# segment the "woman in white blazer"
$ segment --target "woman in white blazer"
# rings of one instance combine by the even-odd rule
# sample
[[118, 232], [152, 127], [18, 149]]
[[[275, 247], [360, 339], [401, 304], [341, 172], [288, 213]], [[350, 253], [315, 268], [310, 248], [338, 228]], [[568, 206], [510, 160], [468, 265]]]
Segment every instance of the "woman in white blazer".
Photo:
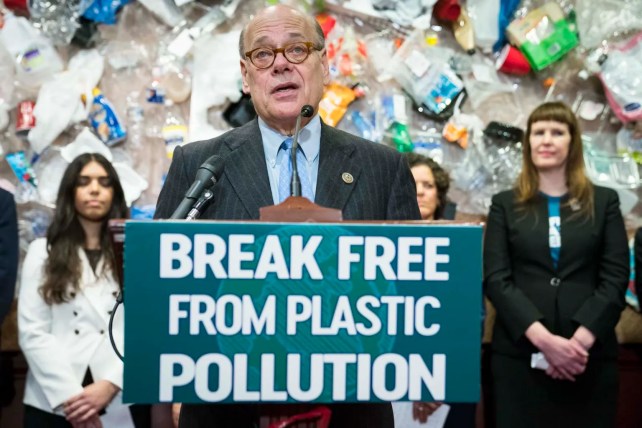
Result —
[[[18, 307], [19, 343], [29, 365], [24, 398], [25, 410], [24, 427], [122, 428], [135, 427], [129, 406], [123, 405], [121, 398], [123, 364], [111, 347], [108, 331], [109, 318], [120, 288], [116, 275], [114, 254], [107, 230], [107, 221], [112, 218], [125, 218], [128, 213], [123, 191], [114, 168], [104, 157], [98, 154], [82, 154], [67, 167], [60, 184], [54, 218], [47, 232], [47, 237], [32, 241], [23, 265]], [[115, 316], [113, 330], [117, 345], [122, 351], [123, 341], [123, 310], [118, 310]]]

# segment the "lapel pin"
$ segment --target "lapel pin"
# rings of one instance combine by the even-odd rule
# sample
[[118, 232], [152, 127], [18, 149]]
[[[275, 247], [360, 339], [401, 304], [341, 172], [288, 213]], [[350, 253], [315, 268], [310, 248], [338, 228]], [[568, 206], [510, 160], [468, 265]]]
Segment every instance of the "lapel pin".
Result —
[[351, 184], [354, 180], [353, 176], [349, 173], [345, 172], [342, 175], [342, 177], [343, 181], [347, 184]]

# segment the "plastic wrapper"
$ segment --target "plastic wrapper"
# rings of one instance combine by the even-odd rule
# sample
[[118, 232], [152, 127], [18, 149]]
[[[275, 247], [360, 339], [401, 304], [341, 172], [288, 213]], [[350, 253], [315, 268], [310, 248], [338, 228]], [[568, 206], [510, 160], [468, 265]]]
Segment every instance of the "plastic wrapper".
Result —
[[358, 39], [352, 27], [343, 28], [342, 26], [336, 25], [329, 35], [329, 39], [326, 44], [327, 48], [330, 74], [333, 79], [349, 84], [355, 82], [364, 75], [367, 59], [366, 45], [363, 41]]
[[502, 92], [512, 92], [517, 88], [507, 79], [498, 75], [493, 64], [489, 60], [478, 57], [471, 65], [471, 73], [466, 73], [463, 78], [464, 84], [473, 109], [477, 110], [482, 103], [489, 97]]
[[221, 106], [228, 101], [237, 102], [241, 97], [241, 73], [239, 67], [239, 54], [237, 49], [230, 49], [229, 46], [237, 46], [240, 30], [227, 33], [201, 37], [195, 45], [192, 81], [192, 93], [190, 109], [189, 140], [199, 140], [211, 138], [220, 134], [224, 130], [214, 128], [209, 122], [207, 115], [209, 107], [216, 106]]
[[642, 3], [638, 0], [582, 0], [576, 2], [577, 25], [580, 36], [580, 43], [586, 48], [594, 48], [598, 46], [605, 40], [615, 37], [632, 30], [642, 30]]
[[529, 61], [534, 70], [542, 70], [560, 59], [578, 44], [578, 39], [573, 27], [566, 18], [562, 9], [557, 3], [551, 1], [531, 11], [523, 17], [515, 20], [507, 27], [506, 31], [509, 41], [520, 49]]
[[641, 183], [640, 178], [639, 167], [634, 158], [627, 153], [621, 154], [616, 153], [616, 144], [611, 136], [607, 134], [583, 134], [584, 157], [587, 173], [592, 182], [596, 184], [617, 189], [634, 188], [639, 187]]
[[29, 0], [29, 11], [34, 27], [38, 29], [50, 40], [57, 45], [68, 45], [79, 27], [78, 19], [84, 9], [88, 4], [80, 0]]
[[28, 139], [31, 146], [36, 153], [40, 153], [54, 141], [67, 127], [75, 116], [84, 114], [84, 109], [80, 101], [81, 91], [75, 79], [75, 74], [67, 72], [60, 74], [43, 85], [39, 93], [33, 113], [36, 118], [36, 126], [28, 133]]
[[107, 160], [112, 161], [112, 155], [109, 149], [97, 138], [95, 134], [85, 127], [77, 136], [74, 141], [68, 144], [61, 149], [61, 156], [66, 162], [70, 163], [78, 156], [85, 153], [98, 153], [104, 156]]
[[132, 0], [93, 0], [84, 11], [82, 16], [92, 21], [108, 24], [115, 24], [116, 20], [116, 14], [123, 6]]
[[439, 164], [442, 164], [444, 160], [443, 141], [442, 135], [434, 129], [430, 130], [414, 130], [410, 133], [413, 144], [413, 152], [429, 157]]
[[475, 132], [481, 132], [483, 129], [483, 123], [479, 117], [473, 114], [466, 114], [461, 112], [459, 108], [459, 102], [455, 106], [453, 115], [445, 125], [442, 132], [444, 139], [449, 142], [458, 144], [462, 149], [466, 149], [468, 146], [469, 135]]
[[494, 193], [511, 188], [514, 184], [521, 168], [523, 131], [518, 128], [497, 122], [491, 122], [482, 133], [476, 132], [473, 144], [469, 147], [461, 164], [454, 168], [451, 175], [457, 187], [465, 191], [469, 197], [463, 207], [479, 214], [486, 213], [490, 205], [490, 199]]
[[14, 104], [14, 83], [13, 83], [15, 72], [15, 68], [11, 56], [2, 43], [0, 43], [0, 76], [4, 76], [0, 80], [0, 109], [4, 109], [5, 112], [11, 109]]
[[53, 208], [39, 204], [31, 203], [25, 209], [20, 211], [19, 227], [21, 242], [21, 247], [24, 242], [25, 247], [32, 241], [46, 236], [47, 229], [53, 219]]
[[139, 0], [139, 2], [166, 24], [171, 27], [174, 27], [180, 24], [183, 18], [181, 11], [173, 1], [155, 0]]
[[449, 65], [449, 61], [453, 54], [453, 50], [429, 46], [424, 37], [423, 32], [418, 31], [408, 38], [395, 54], [388, 71], [413, 99], [416, 105], [421, 106], [428, 110], [428, 115], [439, 116], [446, 112], [449, 106], [454, 103], [464, 88], [464, 84]]
[[4, 25], [0, 30], [0, 40], [10, 55], [14, 59], [15, 73], [19, 84], [27, 88], [36, 89], [55, 74], [63, 69], [62, 61], [58, 53], [53, 46], [51, 40], [41, 35], [24, 17], [16, 17], [9, 12], [5, 17]]
[[336, 126], [343, 117], [346, 112], [349, 105], [355, 98], [354, 92], [350, 88], [335, 82], [333, 82], [326, 86], [323, 97], [319, 105], [319, 114], [322, 120], [327, 124], [331, 126]]
[[34, 165], [35, 174], [40, 177], [44, 177], [39, 181], [38, 190], [39, 201], [51, 206], [55, 204], [61, 180], [68, 163], [61, 155], [61, 150], [57, 147], [50, 147], [42, 154]]
[[599, 76], [604, 84], [607, 98], [616, 116], [623, 122], [642, 120], [642, 78], [640, 74], [642, 67], [642, 32], [637, 35], [624, 44], [610, 49], [607, 57], [602, 62]]
[[127, 205], [131, 206], [133, 202], [139, 198], [143, 191], [148, 188], [148, 182], [128, 165], [121, 162], [114, 162], [113, 165], [117, 173], [123, 189]]
[[472, 21], [474, 30], [476, 44], [483, 52], [490, 52], [495, 44], [499, 41], [500, 37], [500, 24], [499, 26], [500, 10], [502, 1], [498, 0], [469, 0], [465, 3], [468, 9], [468, 14]]

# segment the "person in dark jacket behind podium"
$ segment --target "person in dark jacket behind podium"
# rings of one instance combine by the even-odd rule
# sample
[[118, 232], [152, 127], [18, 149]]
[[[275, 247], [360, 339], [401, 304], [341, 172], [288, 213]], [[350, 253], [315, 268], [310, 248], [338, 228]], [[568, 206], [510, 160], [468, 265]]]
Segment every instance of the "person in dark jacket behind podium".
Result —
[[13, 195], [0, 187], [0, 326], [9, 311], [13, 301], [18, 263], [18, 233], [16, 207]]
[[[450, 178], [447, 172], [433, 159], [417, 153], [407, 153], [407, 158], [415, 181], [417, 192], [417, 201], [421, 214], [422, 220], [434, 220], [453, 219], [455, 214], [454, 204], [448, 201], [447, 195], [450, 185]], [[475, 424], [476, 403], [448, 403], [450, 408], [443, 428], [474, 428]], [[412, 419], [421, 423], [427, 423], [431, 415], [441, 406], [441, 402], [414, 402], [412, 408]], [[395, 411], [396, 415], [400, 409], [396, 407]]]
[[637, 229], [634, 239], [635, 282], [635, 293], [637, 297], [639, 306], [642, 310], [642, 227]]
[[[13, 195], [0, 187], [0, 327], [10, 310], [14, 297], [18, 264], [19, 242], [16, 206]], [[13, 359], [4, 353], [0, 353], [0, 407], [10, 404], [15, 394], [13, 367]]]
[[[289, 196], [291, 169], [288, 143], [294, 132], [297, 117], [306, 104], [312, 107], [311, 117], [303, 117], [297, 168], [301, 179], [302, 195], [319, 205], [342, 210], [343, 220], [419, 220], [414, 183], [406, 159], [393, 149], [370, 142], [325, 125], [318, 115], [319, 104], [330, 75], [323, 31], [312, 16], [285, 5], [275, 5], [257, 12], [240, 35], [239, 46], [243, 91], [251, 95], [258, 118], [212, 140], [192, 143], [175, 149], [168, 174], [158, 200], [155, 218], [169, 218], [176, 209], [193, 181], [200, 165], [212, 155], [221, 155], [225, 160], [225, 168], [213, 191], [213, 202], [200, 217], [204, 219], [258, 220], [260, 207], [277, 204]], [[237, 428], [252, 427], [257, 423], [257, 405], [249, 404], [184, 404], [181, 410], [179, 424], [183, 428], [220, 426]], [[390, 403], [330, 405], [332, 412], [331, 427], [382, 428], [394, 426]]]
[[617, 193], [613, 190], [593, 185], [585, 174], [580, 130], [575, 116], [568, 106], [559, 102], [548, 102], [537, 107], [528, 119], [523, 151], [522, 169], [514, 189], [493, 196], [485, 234], [484, 251], [484, 290], [497, 312], [492, 343], [492, 370], [498, 428], [529, 427], [614, 427], [615, 422], [618, 382], [616, 361], [617, 343], [614, 328], [624, 307], [624, 294], [629, 278], [629, 254], [626, 234]]

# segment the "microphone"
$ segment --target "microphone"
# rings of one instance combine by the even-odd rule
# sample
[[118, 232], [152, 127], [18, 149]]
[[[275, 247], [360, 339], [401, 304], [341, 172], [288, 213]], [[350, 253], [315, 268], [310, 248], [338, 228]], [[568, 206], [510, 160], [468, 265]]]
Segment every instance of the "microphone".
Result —
[[201, 196], [204, 190], [212, 188], [220, 177], [224, 168], [224, 158], [218, 155], [213, 155], [204, 162], [198, 169], [196, 173], [196, 179], [187, 191], [183, 199], [170, 218], [171, 219], [185, 219], [188, 214], [194, 205]]
[[194, 220], [200, 217], [202, 213], [209, 204], [213, 197], [213, 191], [210, 189], [205, 189], [200, 197], [194, 205], [187, 215], [186, 220]]
[[309, 105], [304, 105], [301, 109], [301, 113], [297, 116], [291, 152], [292, 177], [291, 178], [290, 189], [291, 196], [301, 196], [301, 187], [300, 178], [298, 174], [297, 152], [298, 148], [298, 139], [300, 131], [301, 119], [303, 117], [310, 117], [313, 115], [314, 111], [313, 107]]

